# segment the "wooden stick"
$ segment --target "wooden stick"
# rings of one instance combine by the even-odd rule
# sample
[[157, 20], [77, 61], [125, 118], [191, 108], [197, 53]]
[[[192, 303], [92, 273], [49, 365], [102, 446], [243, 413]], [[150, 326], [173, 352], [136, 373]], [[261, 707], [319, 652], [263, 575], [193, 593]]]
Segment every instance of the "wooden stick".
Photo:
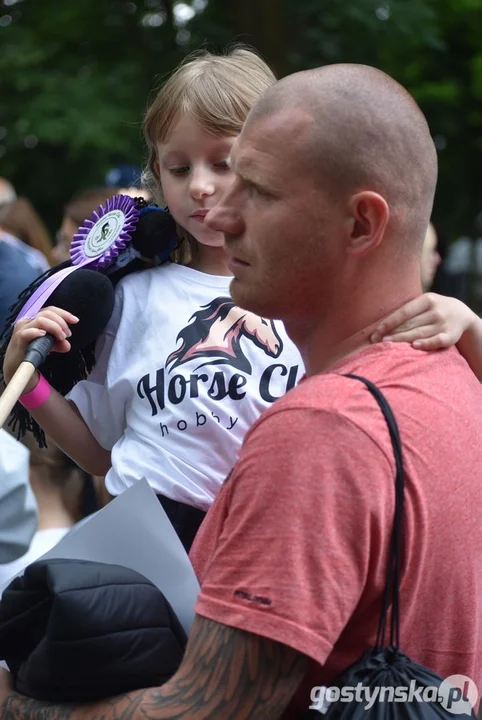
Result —
[[0, 428], [3, 427], [19, 397], [23, 394], [25, 388], [35, 372], [35, 368], [32, 363], [23, 361], [20, 365], [0, 398]]

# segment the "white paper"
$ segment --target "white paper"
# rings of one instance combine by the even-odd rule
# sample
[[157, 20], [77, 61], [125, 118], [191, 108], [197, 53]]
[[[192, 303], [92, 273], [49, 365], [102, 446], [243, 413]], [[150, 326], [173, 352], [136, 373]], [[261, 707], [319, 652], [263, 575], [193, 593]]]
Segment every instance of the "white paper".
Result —
[[194, 606], [199, 590], [199, 585], [188, 556], [159, 501], [145, 479], [143, 479], [117, 497], [100, 511], [79, 524], [42, 558], [69, 558], [96, 561], [120, 565], [139, 572], [160, 589], [172, 606], [188, 635], [194, 618]]

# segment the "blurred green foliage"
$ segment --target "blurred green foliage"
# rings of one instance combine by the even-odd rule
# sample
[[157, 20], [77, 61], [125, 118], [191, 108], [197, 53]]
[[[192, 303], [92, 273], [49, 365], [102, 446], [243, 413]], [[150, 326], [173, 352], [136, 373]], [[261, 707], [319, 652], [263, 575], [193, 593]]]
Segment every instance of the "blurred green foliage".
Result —
[[186, 0], [182, 2], [159, 0], [0, 0], [0, 175], [10, 178], [19, 192], [29, 197], [54, 231], [58, 223], [63, 203], [77, 190], [102, 184], [107, 170], [120, 163], [142, 164], [144, 153], [140, 125], [149, 93], [188, 52], [201, 46], [219, 50], [236, 41], [256, 46], [280, 74], [331, 62], [360, 62], [374, 65], [392, 74], [413, 93], [427, 115], [440, 156], [440, 181], [434, 216], [440, 231], [448, 237], [477, 234], [476, 219], [482, 211], [480, 194], [482, 153], [482, 0]]

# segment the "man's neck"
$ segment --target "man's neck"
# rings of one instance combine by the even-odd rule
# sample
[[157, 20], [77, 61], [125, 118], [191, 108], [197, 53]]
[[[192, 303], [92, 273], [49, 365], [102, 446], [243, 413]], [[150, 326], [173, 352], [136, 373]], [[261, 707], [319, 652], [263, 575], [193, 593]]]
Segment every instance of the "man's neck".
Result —
[[351, 298], [351, 307], [335, 305], [335, 311], [326, 313], [327, 321], [322, 317], [313, 319], [311, 324], [290, 320], [285, 321], [286, 331], [299, 350], [303, 359], [307, 376], [328, 371], [333, 365], [371, 345], [371, 337], [380, 322], [391, 313], [420, 294], [420, 289], [416, 284], [396, 294], [392, 293], [390, 297], [378, 302], [369, 302], [359, 303], [355, 297]]

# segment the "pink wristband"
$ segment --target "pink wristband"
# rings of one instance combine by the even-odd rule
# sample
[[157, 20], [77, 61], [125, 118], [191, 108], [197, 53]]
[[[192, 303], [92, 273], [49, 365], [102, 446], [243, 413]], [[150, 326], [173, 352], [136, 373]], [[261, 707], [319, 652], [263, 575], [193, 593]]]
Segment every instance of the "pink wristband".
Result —
[[34, 389], [28, 393], [20, 396], [19, 401], [23, 406], [25, 408], [29, 410], [34, 409], [44, 404], [50, 395], [52, 388], [48, 381], [40, 374], [39, 377], [39, 381]]

